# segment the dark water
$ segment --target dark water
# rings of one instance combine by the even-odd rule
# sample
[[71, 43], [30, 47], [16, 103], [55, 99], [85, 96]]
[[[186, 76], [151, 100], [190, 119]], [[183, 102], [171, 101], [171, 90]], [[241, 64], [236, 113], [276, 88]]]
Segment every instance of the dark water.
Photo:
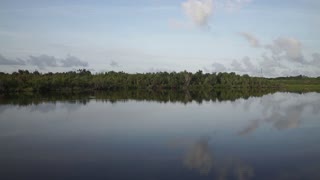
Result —
[[180, 100], [173, 100], [166, 94], [164, 100], [153, 98], [146, 100], [142, 97], [135, 100], [131, 98], [120, 98], [106, 99], [89, 96], [84, 99], [76, 97], [71, 100], [63, 100], [41, 97], [15, 98], [2, 98], [0, 108], [0, 179], [129, 179], [145, 179], [149, 180], [164, 179], [217, 179], [221, 180], [230, 179], [238, 180], [257, 179], [289, 179], [320, 179], [320, 94], [314, 93], [299, 94], [287, 93], [275, 93], [259, 97], [237, 98], [224, 98], [191, 99], [192, 95], [181, 95]]

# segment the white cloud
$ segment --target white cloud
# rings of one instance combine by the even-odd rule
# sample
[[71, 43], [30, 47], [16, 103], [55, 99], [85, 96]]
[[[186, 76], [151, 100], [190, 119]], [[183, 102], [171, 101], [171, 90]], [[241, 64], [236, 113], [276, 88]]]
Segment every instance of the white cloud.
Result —
[[302, 45], [300, 41], [294, 38], [280, 37], [276, 39], [275, 39], [272, 44], [266, 45], [265, 47], [270, 50], [274, 54], [272, 55], [283, 57], [287, 59], [287, 60], [303, 63], [305, 62], [305, 60], [302, 53]]
[[25, 62], [22, 60], [18, 59], [14, 60], [15, 59], [9, 59], [5, 57], [0, 54], [0, 65], [25, 65]]
[[320, 54], [318, 53], [314, 53], [312, 54], [313, 60], [312, 59], [311, 64], [315, 65], [320, 66]]
[[200, 26], [206, 26], [208, 25], [208, 21], [211, 16], [213, 13], [214, 7], [213, 0], [187, 0], [187, 1], [182, 3], [182, 7], [184, 10], [186, 14], [192, 21], [195, 25]]
[[78, 58], [74, 56], [70, 56], [70, 55], [68, 56], [64, 59], [62, 59], [60, 60], [61, 64], [60, 66], [63, 67], [87, 67], [88, 65], [88, 63], [84, 61], [83, 61]]
[[[186, 1], [182, 3], [182, 7], [186, 14], [192, 21], [194, 24], [201, 27], [208, 26], [208, 22], [211, 16], [212, 17], [213, 15], [215, 10], [220, 8], [225, 9], [229, 11], [232, 11], [240, 9], [244, 6], [252, 2], [252, 0], [186, 0]], [[180, 27], [182, 25], [180, 24], [175, 23], [173, 24], [169, 24], [171, 25]]]
[[110, 62], [110, 66], [115, 67], [119, 67], [120, 66], [119, 63], [113, 60]]
[[[320, 59], [320, 53], [315, 53], [311, 54], [311, 59], [309, 60], [305, 57], [304, 52], [303, 45], [298, 39], [291, 37], [279, 37], [275, 39], [268, 44], [261, 43], [259, 39], [248, 32], [243, 32], [238, 34], [242, 36], [249, 42], [250, 46], [263, 50], [261, 57], [256, 58], [257, 62], [256, 70], [252, 72], [259, 73], [260, 76], [260, 67], [263, 71], [263, 75], [268, 77], [283, 76], [293, 76], [298, 75], [315, 76], [319, 76], [319, 71]], [[230, 71], [241, 72], [246, 72], [251, 75], [253, 66], [250, 61], [246, 60], [242, 60], [242, 62], [234, 60], [234, 62], [232, 62]], [[247, 66], [248, 68], [244, 67]]]
[[145, 72], [155, 73], [160, 72], [169, 72], [169, 73], [173, 71], [166, 68], [156, 68], [152, 67], [150, 68]]
[[261, 57], [262, 59], [259, 63], [260, 69], [261, 67], [263, 71], [263, 75], [265, 75], [269, 77], [279, 76], [280, 75], [278, 71], [281, 69], [286, 69], [289, 67], [284, 66], [277, 58], [272, 56], [270, 58], [268, 55], [264, 54], [263, 53]]
[[215, 73], [224, 72], [228, 71], [228, 70], [224, 64], [216, 62], [212, 63], [214, 64], [210, 64], [212, 65], [208, 67], [203, 67], [204, 72], [207, 73]]
[[252, 33], [246, 32], [242, 32], [238, 34], [240, 35], [246, 39], [252, 47], [259, 48], [265, 48], [265, 49], [270, 51], [273, 57], [274, 58], [280, 60], [287, 59], [285, 60], [301, 63], [306, 63], [306, 61], [304, 57], [302, 52], [303, 48], [302, 44], [298, 39], [287, 37], [280, 37], [272, 41], [272, 43], [264, 45], [261, 45], [260, 40], [253, 35]]
[[231, 64], [231, 68], [233, 71], [240, 72], [245, 72], [246, 71], [243, 67], [241, 63], [240, 64], [237, 60], [233, 60]]
[[29, 59], [26, 60], [27, 63], [31, 65], [37, 66], [41, 69], [44, 69], [46, 67], [57, 67], [57, 59], [53, 56], [43, 55], [39, 55], [41, 56], [29, 56]]
[[256, 38], [253, 34], [246, 32], [240, 32], [242, 33], [238, 33], [247, 40], [252, 47], [259, 48], [261, 46], [260, 43], [259, 39]]
[[246, 56], [241, 59], [242, 60], [233, 60], [231, 64], [230, 63], [231, 69], [230, 67], [229, 71], [235, 72], [239, 74], [247, 74], [256, 76], [259, 75], [259, 70], [258, 66], [254, 65], [248, 56]]
[[213, 70], [211, 71], [216, 72], [223, 72], [227, 71], [227, 69], [223, 64], [215, 62], [215, 63], [212, 64], [212, 65]]
[[25, 60], [21, 59], [10, 59], [6, 58], [0, 54], [0, 65], [13, 65], [28, 66], [26, 65], [36, 66], [41, 69], [45, 69], [47, 67], [87, 67], [88, 63], [84, 61], [83, 61], [78, 58], [74, 56], [68, 56], [64, 59], [61, 59], [54, 56], [45, 55], [45, 54], [38, 56], [30, 56], [26, 59]]
[[247, 70], [256, 71], [257, 68], [253, 65], [249, 57], [248, 58], [247, 56], [243, 58], [242, 61], [244, 65]]

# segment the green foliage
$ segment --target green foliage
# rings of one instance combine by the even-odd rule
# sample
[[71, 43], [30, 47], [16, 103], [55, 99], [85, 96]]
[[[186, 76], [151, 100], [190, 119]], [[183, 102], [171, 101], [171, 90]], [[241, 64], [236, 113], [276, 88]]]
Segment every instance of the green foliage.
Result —
[[319, 78], [310, 78], [302, 76], [294, 77], [270, 79], [259, 77], [251, 77], [247, 75], [238, 75], [234, 73], [204, 73], [200, 71], [193, 73], [185, 71], [181, 72], [173, 72], [143, 73], [132, 74], [121, 72], [115, 72], [113, 71], [102, 73], [93, 74], [89, 71], [85, 69], [80, 69], [76, 71], [57, 73], [51, 73], [51, 72], [43, 74], [38, 72], [39, 71], [31, 72], [24, 70], [20, 70], [11, 74], [0, 73], [0, 93], [19, 92], [24, 92], [28, 91], [37, 92], [47, 92], [54, 91], [58, 92], [93, 91], [124, 90], [128, 89], [151, 90], [202, 90], [233, 89], [278, 89], [285, 88], [286, 83], [293, 81], [299, 81], [312, 82], [319, 85]]

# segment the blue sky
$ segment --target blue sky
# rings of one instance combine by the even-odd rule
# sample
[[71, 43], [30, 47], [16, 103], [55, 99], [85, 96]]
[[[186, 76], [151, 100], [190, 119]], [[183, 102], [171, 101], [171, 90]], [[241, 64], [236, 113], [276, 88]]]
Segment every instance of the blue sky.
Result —
[[316, 0], [169, 0], [144, 0], [90, 1], [81, 0], [75, 1], [58, 1], [36, 0], [22, 1], [11, 0], [6, 1], [0, 0], [0, 71], [11, 72], [20, 69], [47, 71], [64, 71], [82, 68], [86, 68], [96, 72], [113, 70], [129, 72], [178, 71], [186, 70], [194, 72], [200, 70], [207, 72], [234, 71], [240, 74], [261, 75], [261, 68], [263, 76], [282, 76], [302, 74], [312, 76], [320, 76], [320, 38], [318, 34], [320, 29], [320, 2]]

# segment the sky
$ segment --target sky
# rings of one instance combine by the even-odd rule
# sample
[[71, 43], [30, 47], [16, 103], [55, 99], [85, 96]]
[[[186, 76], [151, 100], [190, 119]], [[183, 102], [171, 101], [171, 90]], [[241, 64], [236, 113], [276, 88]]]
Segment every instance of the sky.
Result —
[[0, 72], [13, 72], [19, 69], [36, 70], [43, 72], [56, 72], [67, 71], [86, 68], [95, 73], [110, 71], [122, 71], [130, 73], [137, 73], [167, 71], [189, 71], [194, 72], [201, 70], [206, 73], [221, 72], [235, 72], [239, 74], [245, 74], [268, 77], [304, 75], [316, 77], [320, 76], [320, 12], [320, 1], [316, 0], [170, 0], [77, 0], [71, 1], [53, 0], [0, 0]]

